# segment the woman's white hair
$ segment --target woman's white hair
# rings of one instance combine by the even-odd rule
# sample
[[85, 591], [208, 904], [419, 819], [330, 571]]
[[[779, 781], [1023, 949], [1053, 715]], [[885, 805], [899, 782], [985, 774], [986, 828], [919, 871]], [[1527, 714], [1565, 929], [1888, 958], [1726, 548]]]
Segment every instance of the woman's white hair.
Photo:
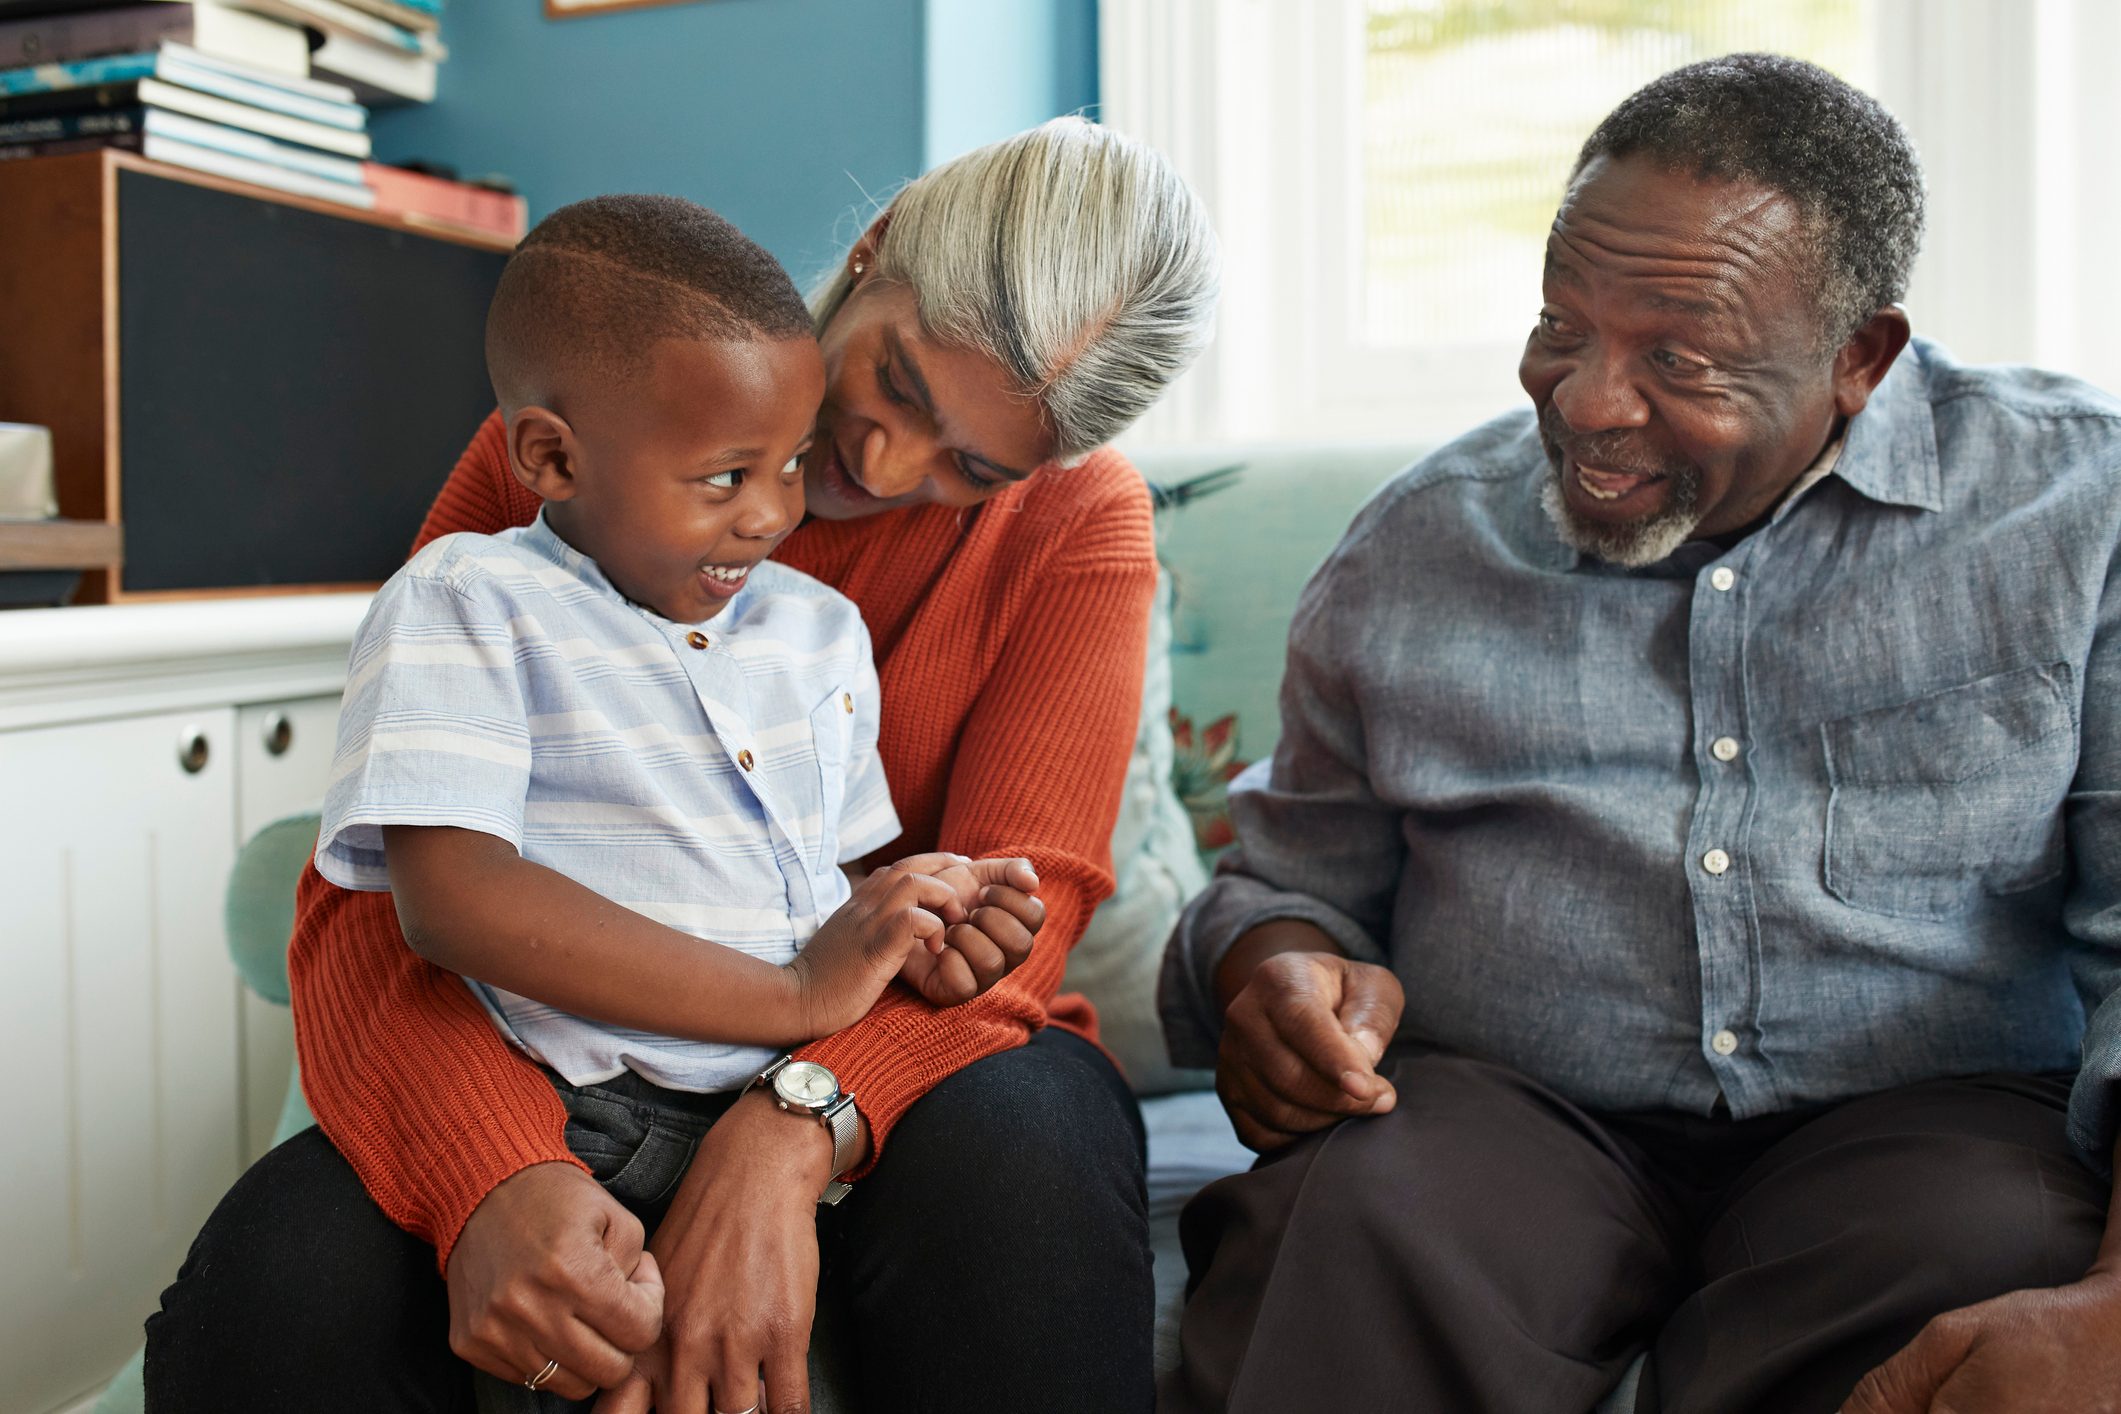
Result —
[[[989, 355], [1041, 406], [1060, 460], [1076, 461], [1132, 424], [1194, 360], [1210, 339], [1219, 284], [1219, 247], [1203, 206], [1160, 153], [1111, 129], [1066, 116], [965, 154], [914, 179], [893, 198], [872, 275], [912, 289], [925, 335]], [[812, 296], [817, 328], [829, 324], [854, 287], [844, 261]]]

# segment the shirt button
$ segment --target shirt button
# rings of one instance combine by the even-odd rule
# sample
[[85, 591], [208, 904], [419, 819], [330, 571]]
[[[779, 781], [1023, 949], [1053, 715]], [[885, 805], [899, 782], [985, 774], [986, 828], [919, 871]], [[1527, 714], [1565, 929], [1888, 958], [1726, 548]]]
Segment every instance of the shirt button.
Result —
[[741, 769], [748, 772], [754, 768], [754, 759], [752, 754], [748, 749], [739, 751], [737, 761]]
[[1726, 762], [1734, 760], [1740, 753], [1740, 745], [1734, 738], [1726, 736], [1715, 740], [1711, 747], [1711, 753], [1717, 761]]
[[1731, 857], [1722, 849], [1712, 849], [1703, 856], [1702, 865], [1710, 874], [1721, 876], [1731, 867]]
[[1711, 1047], [1719, 1056], [1730, 1056], [1738, 1049], [1738, 1039], [1732, 1031], [1726, 1029], [1716, 1032], [1711, 1039]]
[[1736, 581], [1736, 574], [1729, 567], [1718, 567], [1712, 571], [1710, 578], [1711, 585], [1717, 590], [1726, 592], [1732, 589]]
[[844, 713], [851, 714], [855, 711], [854, 701], [851, 694], [843, 693], [841, 700]]
[[710, 645], [710, 640], [707, 635], [699, 631], [695, 630], [687, 634], [686, 641], [692, 648], [699, 650], [707, 649]]

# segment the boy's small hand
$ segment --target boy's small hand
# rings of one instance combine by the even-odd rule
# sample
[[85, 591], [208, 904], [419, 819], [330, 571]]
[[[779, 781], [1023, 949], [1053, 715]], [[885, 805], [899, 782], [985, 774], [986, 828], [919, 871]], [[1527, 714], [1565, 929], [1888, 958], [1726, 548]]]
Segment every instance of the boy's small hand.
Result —
[[902, 861], [900, 867], [930, 868], [959, 889], [964, 915], [924, 948], [908, 955], [899, 978], [935, 1006], [955, 1005], [979, 996], [1027, 959], [1045, 919], [1045, 906], [1035, 896], [1039, 879], [1026, 859], [993, 859], [957, 862], [958, 856], [928, 855]]
[[786, 968], [795, 986], [799, 1036], [790, 1040], [805, 1041], [832, 1034], [862, 1018], [900, 970], [906, 958], [946, 930], [942, 914], [960, 908], [954, 890], [938, 879], [894, 865], [876, 871], [857, 882], [848, 900], [828, 918]]

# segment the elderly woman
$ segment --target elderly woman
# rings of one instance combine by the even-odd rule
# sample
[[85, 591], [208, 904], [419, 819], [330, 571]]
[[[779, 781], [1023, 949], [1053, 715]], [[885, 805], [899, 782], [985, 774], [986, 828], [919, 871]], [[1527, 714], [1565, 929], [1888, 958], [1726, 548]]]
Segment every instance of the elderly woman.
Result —
[[[387, 894], [346, 893], [307, 873], [290, 964], [305, 1089], [320, 1125], [261, 1159], [212, 1217], [151, 1326], [146, 1379], [153, 1409], [467, 1410], [543, 1374], [541, 1401], [606, 1394], [603, 1409], [705, 1414], [711, 1390], [757, 1390], [774, 1411], [805, 1408], [804, 1363], [820, 1280], [847, 1303], [863, 1411], [1125, 1410], [1151, 1407], [1151, 1286], [1138, 1114], [1081, 998], [1056, 995], [1070, 948], [1112, 885], [1108, 843], [1136, 725], [1155, 568], [1146, 488], [1107, 442], [1148, 408], [1205, 344], [1216, 291], [1216, 245], [1200, 204], [1158, 155], [1102, 127], [1064, 118], [959, 158], [909, 184], [856, 242], [815, 302], [829, 385], [806, 474], [809, 516], [779, 556], [853, 598], [872, 633], [884, 701], [880, 748], [905, 832], [876, 858], [940, 851], [1032, 861], [1037, 901], [1009, 896], [1036, 944], [972, 957], [982, 995], [947, 1010], [895, 988], [863, 1021], [796, 1053], [828, 1069], [863, 1121], [844, 1203], [816, 1203], [835, 1167], [832, 1136], [761, 1088], [692, 1116], [648, 1103], [599, 1134], [564, 1108], [544, 1074], [501, 1041], [462, 982], [407, 949]], [[481, 428], [439, 496], [421, 537], [529, 523], [537, 504], [508, 474], [498, 414]], [[594, 1159], [660, 1142], [697, 1146], [686, 1176], [637, 1218], [602, 1186], [625, 1177]]]

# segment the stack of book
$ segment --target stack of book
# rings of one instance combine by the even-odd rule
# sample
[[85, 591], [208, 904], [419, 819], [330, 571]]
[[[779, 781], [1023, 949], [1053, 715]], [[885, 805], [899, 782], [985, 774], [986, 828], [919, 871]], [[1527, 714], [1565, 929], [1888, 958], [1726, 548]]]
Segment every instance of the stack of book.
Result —
[[309, 60], [316, 77], [351, 85], [361, 103], [373, 106], [434, 100], [438, 65], [448, 57], [439, 35], [442, 0], [225, 0], [247, 10], [305, 27], [318, 36], [319, 46]]
[[369, 163], [368, 107], [376, 103], [431, 100], [444, 50], [438, 36], [441, 0], [0, 0], [0, 161], [109, 146], [281, 190], [421, 221], [517, 238], [524, 228], [523, 203], [515, 195]]
[[146, 157], [315, 198], [368, 209], [376, 204], [360, 165], [371, 154], [367, 112], [349, 87], [306, 76], [308, 41], [304, 30], [202, 0], [159, 1], [67, 16], [0, 23], [0, 60], [34, 56], [35, 64], [0, 70], [0, 158], [35, 157], [101, 146], [129, 147]]

